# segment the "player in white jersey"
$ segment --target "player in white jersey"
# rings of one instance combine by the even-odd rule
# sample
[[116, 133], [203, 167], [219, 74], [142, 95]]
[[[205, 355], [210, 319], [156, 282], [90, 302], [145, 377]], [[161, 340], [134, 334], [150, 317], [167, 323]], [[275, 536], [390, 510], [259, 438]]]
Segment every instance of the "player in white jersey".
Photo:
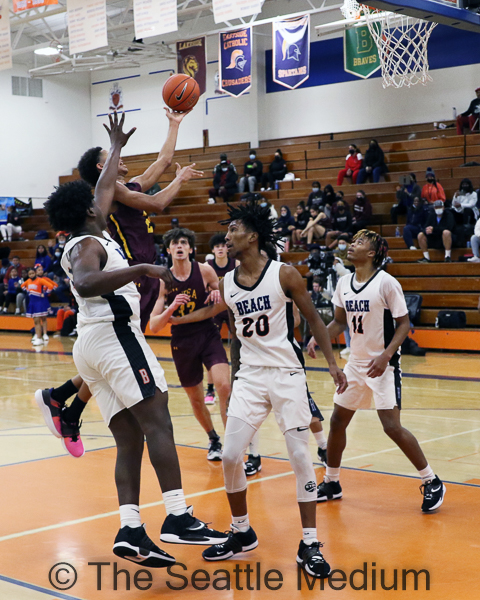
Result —
[[187, 508], [181, 482], [181, 476], [168, 406], [167, 387], [163, 371], [140, 329], [140, 296], [133, 281], [143, 276], [162, 278], [168, 286], [173, 280], [169, 269], [148, 264], [140, 264], [130, 267], [122, 249], [105, 233], [107, 216], [113, 199], [120, 151], [134, 130], [125, 135], [122, 130], [124, 114], [119, 125], [116, 113], [114, 118], [110, 117], [110, 134], [112, 146], [93, 195], [89, 184], [80, 180], [60, 186], [44, 205], [54, 230], [70, 231], [72, 236], [65, 248], [61, 263], [71, 280], [73, 292], [79, 305], [78, 338], [73, 351], [76, 367], [96, 399], [103, 417], [113, 434], [117, 448], [115, 478], [120, 508], [121, 527], [115, 539], [113, 551], [118, 556], [149, 567], [164, 567], [174, 563], [175, 559], [156, 546], [146, 534], [139, 512], [140, 474], [145, 438], [150, 458], [162, 490], [167, 516], [161, 530], [161, 540], [174, 543], [205, 544], [227, 539], [225, 535], [210, 529], [192, 515], [191, 508]]
[[[408, 312], [401, 286], [397, 280], [380, 268], [387, 255], [388, 247], [386, 240], [376, 233], [368, 230], [361, 230], [356, 234], [348, 251], [348, 259], [355, 265], [355, 273], [340, 278], [333, 299], [335, 307], [335, 319], [327, 327], [332, 338], [338, 337], [348, 325], [351, 337], [351, 353], [344, 371], [349, 383], [348, 390], [341, 396], [334, 394], [334, 409], [331, 417], [327, 451], [327, 467], [324, 482], [318, 486], [317, 499], [321, 502], [342, 497], [342, 489], [339, 482], [341, 460], [346, 444], [346, 429], [357, 409], [370, 408], [372, 397], [385, 432], [400, 448], [418, 471], [422, 481], [421, 490], [424, 496], [422, 511], [429, 512], [436, 509], [442, 504], [445, 491], [445, 486], [431, 468], [417, 440], [412, 433], [403, 427], [400, 420], [401, 394], [400, 346], [408, 334], [410, 326]], [[315, 358], [315, 333], [308, 346], [309, 354]]]

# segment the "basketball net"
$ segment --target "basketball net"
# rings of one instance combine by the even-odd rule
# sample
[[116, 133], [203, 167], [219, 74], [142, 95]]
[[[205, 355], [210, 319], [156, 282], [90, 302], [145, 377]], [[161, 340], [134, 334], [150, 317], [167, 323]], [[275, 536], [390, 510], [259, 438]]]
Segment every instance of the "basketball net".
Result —
[[410, 16], [376, 9], [359, 3], [355, 0], [345, 0], [341, 11], [346, 19], [364, 19], [377, 48], [382, 69], [383, 87], [410, 87], [418, 83], [426, 84], [430, 80], [427, 47], [428, 41], [432, 31], [437, 24]]

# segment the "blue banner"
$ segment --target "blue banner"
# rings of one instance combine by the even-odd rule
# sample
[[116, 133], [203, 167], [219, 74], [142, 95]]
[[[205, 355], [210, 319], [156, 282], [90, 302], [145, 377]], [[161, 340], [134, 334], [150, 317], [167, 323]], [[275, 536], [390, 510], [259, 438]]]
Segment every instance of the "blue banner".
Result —
[[251, 86], [252, 46], [251, 26], [237, 30], [219, 34], [219, 68], [220, 74], [219, 89], [224, 92], [232, 96], [237, 97], [245, 93]]
[[307, 15], [297, 18], [285, 20], [280, 20], [272, 22], [273, 44], [273, 80], [277, 83], [290, 89], [295, 89], [308, 79], [309, 75], [310, 61], [310, 40], [309, 36], [310, 22], [310, 16]]

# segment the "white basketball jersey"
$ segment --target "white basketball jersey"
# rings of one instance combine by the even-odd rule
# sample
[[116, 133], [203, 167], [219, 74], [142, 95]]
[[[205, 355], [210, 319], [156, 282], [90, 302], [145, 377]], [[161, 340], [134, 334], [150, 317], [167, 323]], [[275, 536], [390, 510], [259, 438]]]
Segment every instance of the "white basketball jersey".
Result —
[[279, 275], [282, 263], [269, 260], [255, 285], [250, 288], [245, 287], [238, 283], [236, 276], [238, 268], [226, 274], [224, 280], [224, 293], [225, 301], [234, 314], [236, 334], [241, 343], [240, 357], [241, 363], [252, 366], [281, 367], [297, 369], [304, 366], [303, 354], [294, 337], [294, 322], [292, 301], [284, 293], [280, 283]]
[[130, 267], [122, 249], [110, 236], [107, 232], [103, 232], [103, 238], [91, 235], [86, 235], [72, 238], [66, 243], [61, 262], [62, 267], [69, 277], [71, 284], [71, 288], [79, 307], [79, 312], [77, 322], [79, 327], [89, 324], [101, 322], [112, 322], [116, 320], [125, 319], [136, 321], [140, 319], [140, 296], [134, 283], [130, 283], [108, 294], [101, 296], [86, 298], [81, 297], [76, 290], [70, 262], [70, 253], [74, 246], [81, 241], [90, 237], [98, 241], [106, 251], [107, 261], [102, 272], [113, 271]]
[[[395, 330], [395, 324], [393, 319], [405, 316], [408, 312], [402, 289], [398, 281], [383, 270], [378, 270], [368, 282], [360, 284], [356, 281], [355, 274], [345, 275], [339, 279], [333, 298], [334, 305], [345, 309], [351, 340], [351, 352], [349, 360], [358, 361], [369, 361], [382, 353], [392, 340]], [[395, 354], [391, 362], [395, 359]]]

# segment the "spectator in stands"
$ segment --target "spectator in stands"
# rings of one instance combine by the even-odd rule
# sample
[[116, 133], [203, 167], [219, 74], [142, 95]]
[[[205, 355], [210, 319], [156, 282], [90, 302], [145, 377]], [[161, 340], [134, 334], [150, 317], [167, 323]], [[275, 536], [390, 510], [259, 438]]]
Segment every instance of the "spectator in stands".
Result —
[[270, 209], [270, 217], [273, 221], [278, 219], [278, 214], [275, 208], [272, 203], [265, 199], [266, 198], [259, 197], [263, 200], [260, 204], [260, 206], [264, 208], [268, 206]]
[[323, 194], [323, 203], [325, 207], [329, 207], [330, 211], [331, 210], [337, 200], [335, 192], [332, 186], [333, 185], [328, 184], [324, 187]]
[[229, 202], [237, 191], [237, 184], [238, 176], [235, 167], [227, 158], [227, 154], [223, 153], [220, 156], [220, 163], [215, 166], [214, 171], [213, 187], [209, 191], [209, 198], [208, 203], [212, 204], [216, 202], [215, 197], [221, 197], [224, 202]]
[[7, 223], [0, 225], [0, 230], [2, 237], [2, 241], [12, 241], [12, 237], [14, 233], [18, 235], [19, 242], [23, 240], [22, 236], [22, 232], [21, 219], [16, 210], [14, 205], [8, 207]]
[[56, 235], [56, 241], [49, 240], [48, 244], [50, 253], [53, 259], [56, 255], [56, 253], [60, 251], [62, 254], [66, 243], [66, 234], [63, 232], [58, 232]]
[[407, 222], [403, 230], [403, 238], [407, 247], [412, 250], [416, 250], [417, 249], [414, 243], [414, 239], [417, 239], [419, 233], [423, 231], [426, 225], [428, 210], [426, 209], [422, 200], [418, 195], [413, 200], [412, 206], [408, 209], [407, 216]]
[[[311, 298], [314, 305], [321, 317], [325, 324], [328, 325], [333, 319], [333, 307], [331, 302], [324, 295], [324, 289], [322, 285], [322, 280], [318, 277], [314, 277], [312, 283], [312, 290], [310, 293]], [[308, 339], [305, 336], [305, 338], [308, 343]]]
[[261, 161], [256, 158], [256, 150], [250, 150], [249, 159], [244, 165], [244, 173], [239, 182], [239, 192], [243, 193], [248, 183], [248, 191], [253, 194], [256, 184], [261, 184], [263, 172], [263, 165]]
[[48, 254], [45, 246], [42, 244], [37, 246], [35, 261], [35, 264], [41, 264], [45, 273], [50, 273], [52, 268], [52, 260]]
[[[480, 263], [480, 217], [475, 224], [474, 233], [471, 238], [471, 245], [473, 257], [469, 258], [468, 262]], [[480, 302], [479, 304], [479, 310], [480, 308]]]
[[478, 197], [477, 193], [474, 189], [471, 180], [467, 178], [463, 178], [460, 184], [459, 190], [455, 192], [453, 199], [458, 199], [460, 202], [463, 208], [468, 208], [472, 209], [474, 213], [476, 218], [480, 215], [477, 207]]
[[327, 232], [326, 237], [326, 245], [331, 249], [336, 248], [338, 238], [343, 234], [347, 235], [349, 239], [352, 234], [352, 216], [350, 212], [348, 204], [342, 199], [337, 202], [331, 223], [332, 230]]
[[461, 201], [461, 196], [455, 197], [452, 202], [452, 213], [454, 217], [456, 225], [453, 231], [453, 246], [462, 248], [466, 246], [467, 239], [470, 240], [474, 232], [474, 230], [476, 219], [473, 209], [469, 207], [464, 207]]
[[476, 95], [475, 99], [471, 101], [469, 108], [465, 112], [458, 115], [456, 120], [457, 130], [458, 135], [463, 135], [464, 129], [468, 127], [470, 131], [478, 130], [480, 127], [480, 86], [475, 91]]
[[352, 183], [356, 184], [359, 171], [362, 167], [363, 161], [363, 157], [359, 150], [355, 144], [350, 144], [349, 148], [349, 152], [346, 157], [345, 168], [339, 171], [337, 179], [337, 185], [342, 185], [345, 176], [352, 178]]
[[420, 247], [423, 252], [423, 258], [417, 261], [421, 263], [428, 263], [432, 262], [429, 254], [429, 248], [441, 249], [445, 248], [445, 262], [451, 262], [452, 234], [455, 227], [455, 220], [451, 211], [444, 208], [444, 204], [442, 200], [434, 201], [433, 210], [429, 210], [424, 231], [420, 232], [417, 237]]
[[375, 184], [379, 181], [381, 176], [388, 172], [388, 169], [385, 163], [384, 153], [379, 145], [377, 140], [372, 139], [365, 154], [362, 167], [358, 173], [357, 184], [363, 184], [368, 179], [372, 179]]
[[277, 149], [275, 153], [274, 159], [269, 167], [269, 171], [263, 174], [261, 191], [269, 191], [275, 187], [275, 182], [283, 180], [287, 172], [287, 165], [283, 157], [281, 149]]
[[445, 202], [446, 198], [445, 192], [442, 186], [436, 179], [434, 169], [428, 168], [426, 172], [426, 177], [427, 183], [422, 187], [421, 197], [426, 201], [431, 204], [438, 200]]
[[10, 262], [10, 266], [8, 268], [5, 273], [3, 282], [6, 288], [7, 286], [8, 288], [8, 282], [10, 275], [11, 269], [16, 268], [18, 273], [22, 274], [22, 272], [25, 267], [22, 265], [18, 256], [13, 256]]
[[370, 202], [362, 189], [356, 192], [356, 199], [353, 205], [352, 230], [354, 234], [358, 231], [362, 229], [368, 228], [372, 221], [372, 207]]
[[307, 204], [307, 208], [309, 209], [314, 205], [318, 207], [323, 204], [323, 193], [321, 189], [321, 183], [315, 180], [312, 184], [312, 190], [308, 197]]
[[15, 314], [17, 315], [21, 313], [21, 309], [24, 304], [25, 297], [22, 291], [21, 285], [23, 282], [17, 269], [16, 268], [12, 268], [9, 275], [8, 286], [4, 292], [3, 296], [2, 307], [4, 313], [8, 313], [9, 306], [12, 302], [16, 304]]
[[407, 214], [409, 209], [412, 205], [415, 197], [421, 198], [422, 191], [416, 180], [416, 176], [415, 173], [410, 173], [410, 175], [406, 177], [406, 182], [396, 187], [396, 197], [397, 203], [392, 206], [391, 213], [391, 220], [393, 224], [397, 224], [398, 220], [398, 215]]
[[349, 243], [350, 236], [344, 233], [339, 236], [337, 242], [337, 247], [334, 251], [334, 256], [341, 259], [344, 266], [349, 269], [353, 271], [353, 264], [348, 260], [347, 255], [348, 249], [350, 244]]
[[302, 200], [297, 206], [296, 211], [294, 215], [295, 221], [295, 227], [292, 233], [292, 243], [294, 251], [300, 249], [300, 245], [302, 241], [302, 233], [305, 229], [310, 218], [310, 213], [306, 210], [305, 205]]
[[274, 230], [277, 234], [278, 233], [287, 240], [291, 240], [292, 232], [295, 228], [295, 221], [288, 206], [282, 205], [280, 211], [280, 217], [278, 218], [277, 225]]
[[320, 240], [324, 238], [326, 232], [326, 228], [325, 226], [327, 219], [326, 215], [317, 208], [313, 206], [310, 210], [310, 218], [304, 230], [302, 231], [301, 236], [302, 238], [307, 237], [307, 244], [312, 244], [313, 240]]

